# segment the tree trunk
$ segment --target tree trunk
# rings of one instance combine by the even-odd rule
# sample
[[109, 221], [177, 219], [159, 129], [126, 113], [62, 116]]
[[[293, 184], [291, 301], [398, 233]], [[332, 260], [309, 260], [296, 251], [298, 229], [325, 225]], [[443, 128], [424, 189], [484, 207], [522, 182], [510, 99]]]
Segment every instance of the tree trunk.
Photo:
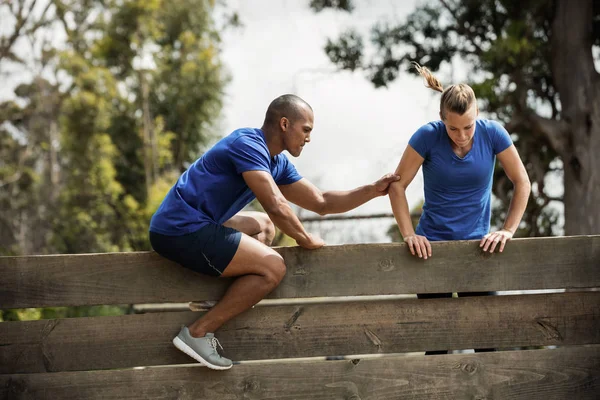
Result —
[[561, 108], [561, 117], [568, 125], [566, 132], [567, 137], [564, 148], [558, 150], [564, 162], [564, 175], [565, 235], [586, 234], [600, 234], [600, 78], [595, 68], [592, 54], [593, 0], [556, 0], [555, 15], [552, 28], [552, 71], [554, 82], [560, 96]]
[[139, 74], [142, 96], [142, 120], [144, 155], [145, 183], [146, 185], [146, 196], [150, 196], [151, 187], [155, 183], [157, 171], [156, 173], [154, 158], [156, 157], [156, 153], [154, 153], [153, 138], [154, 134], [153, 131], [152, 120], [149, 109], [149, 89], [147, 80], [144, 75], [145, 71], [141, 70]]

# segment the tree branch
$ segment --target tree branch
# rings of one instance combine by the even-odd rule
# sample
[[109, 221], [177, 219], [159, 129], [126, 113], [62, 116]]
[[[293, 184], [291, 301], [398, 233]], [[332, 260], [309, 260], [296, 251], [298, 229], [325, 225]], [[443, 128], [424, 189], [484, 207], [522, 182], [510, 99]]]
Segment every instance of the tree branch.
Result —
[[14, 183], [20, 179], [22, 175], [22, 171], [18, 171], [11, 177], [8, 178], [3, 181], [0, 180], [0, 188], [4, 188], [3, 187], [11, 184]]
[[482, 48], [474, 41], [470, 34], [469, 30], [464, 27], [464, 24], [462, 25], [459, 24], [459, 19], [456, 13], [456, 9], [451, 8], [446, 0], [439, 0], [443, 6], [452, 16], [456, 22], [456, 31], [460, 34], [469, 39], [469, 43], [476, 49], [476, 54], [478, 55], [484, 52]]
[[[25, 4], [25, 0], [18, 1], [18, 10], [16, 11], [9, 7], [14, 17], [16, 18], [15, 29], [8, 39], [4, 38], [0, 38], [0, 61], [9, 55], [12, 47], [20, 35], [21, 31], [25, 25], [30, 15], [30, 12], [26, 15], [23, 14]], [[35, 1], [31, 4], [35, 5]]]
[[518, 112], [514, 114], [512, 119], [506, 126], [508, 131], [522, 130], [524, 129], [530, 131], [535, 135], [547, 139], [550, 145], [558, 155], [564, 156], [568, 152], [569, 148], [567, 137], [568, 127], [568, 123], [562, 120], [555, 120], [542, 117], [532, 111]]
[[48, 11], [53, 4], [50, 0], [42, 12], [39, 19], [34, 25], [27, 29], [26, 35], [27, 34], [31, 34], [38, 30], [40, 28], [50, 24], [52, 21], [46, 19], [46, 15]]
[[73, 30], [70, 29], [68, 24], [66, 20], [65, 10], [66, 8], [64, 4], [59, 0], [55, 0], [56, 6], [56, 11], [57, 15], [63, 26], [67, 35], [68, 39], [72, 40], [74, 35]]

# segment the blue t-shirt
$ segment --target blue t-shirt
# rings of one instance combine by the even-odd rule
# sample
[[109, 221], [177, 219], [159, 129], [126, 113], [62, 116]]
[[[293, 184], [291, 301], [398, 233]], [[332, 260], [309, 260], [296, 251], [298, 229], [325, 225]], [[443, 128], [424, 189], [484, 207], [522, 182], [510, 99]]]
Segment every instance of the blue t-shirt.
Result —
[[431, 241], [480, 239], [489, 232], [491, 213], [491, 191], [496, 155], [511, 146], [512, 142], [507, 131], [498, 122], [477, 118], [472, 149], [461, 159], [452, 150], [450, 138], [442, 121], [435, 121], [421, 127], [410, 139], [409, 145], [423, 157], [424, 194], [425, 200], [422, 214], [415, 232]]
[[235, 131], [221, 140], [188, 168], [181, 176], [168, 193], [151, 220], [150, 231], [165, 235], [176, 236], [193, 232], [210, 223], [222, 224], [233, 216], [256, 197], [242, 177], [242, 173], [248, 171], [265, 171], [271, 174], [276, 184], [283, 185], [294, 183], [302, 178], [283, 153], [271, 158], [262, 129], [244, 128]]

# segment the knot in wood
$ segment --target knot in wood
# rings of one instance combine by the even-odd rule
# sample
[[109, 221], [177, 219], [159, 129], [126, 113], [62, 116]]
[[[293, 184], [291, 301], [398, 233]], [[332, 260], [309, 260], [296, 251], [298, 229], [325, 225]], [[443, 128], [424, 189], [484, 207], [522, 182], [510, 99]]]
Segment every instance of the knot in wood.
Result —
[[242, 384], [243, 386], [243, 392], [245, 393], [252, 392], [256, 392], [260, 390], [260, 384], [259, 380], [251, 377], [245, 379]]
[[383, 259], [378, 262], [380, 270], [384, 272], [388, 272], [394, 270], [395, 267], [391, 259]]
[[293, 273], [294, 276], [305, 276], [309, 274], [308, 270], [303, 266], [301, 265], [299, 266], [297, 266]]
[[464, 372], [468, 374], [468, 375], [472, 375], [476, 373], [479, 368], [478, 362], [474, 361], [464, 361], [466, 362], [461, 362], [456, 366], [459, 368]]
[[357, 385], [351, 381], [338, 381], [340, 382], [335, 382], [324, 385], [329, 388], [342, 388], [342, 393], [340, 393], [343, 397], [344, 400], [361, 400]]

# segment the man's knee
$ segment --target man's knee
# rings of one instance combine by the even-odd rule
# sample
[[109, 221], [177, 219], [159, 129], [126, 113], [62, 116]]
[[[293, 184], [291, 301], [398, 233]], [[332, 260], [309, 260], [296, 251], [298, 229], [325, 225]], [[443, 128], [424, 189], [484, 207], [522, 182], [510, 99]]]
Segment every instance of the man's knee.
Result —
[[276, 233], [274, 225], [266, 213], [261, 212], [252, 211], [248, 212], [240, 212], [222, 225], [233, 228], [254, 238], [267, 245], [271, 245]]
[[272, 244], [274, 238], [276, 233], [275, 226], [268, 216], [267, 216], [265, 221], [264, 222], [262, 227], [262, 231], [264, 235], [264, 243], [268, 246]]
[[264, 276], [273, 286], [277, 286], [282, 280], [286, 273], [286, 266], [284, 261], [282, 257], [278, 254], [271, 256], [267, 257], [264, 267]]
[[259, 213], [257, 212], [252, 215], [257, 224], [256, 229], [257, 233], [251, 236], [268, 246], [272, 244], [276, 232], [275, 227], [268, 215], [264, 213]]

